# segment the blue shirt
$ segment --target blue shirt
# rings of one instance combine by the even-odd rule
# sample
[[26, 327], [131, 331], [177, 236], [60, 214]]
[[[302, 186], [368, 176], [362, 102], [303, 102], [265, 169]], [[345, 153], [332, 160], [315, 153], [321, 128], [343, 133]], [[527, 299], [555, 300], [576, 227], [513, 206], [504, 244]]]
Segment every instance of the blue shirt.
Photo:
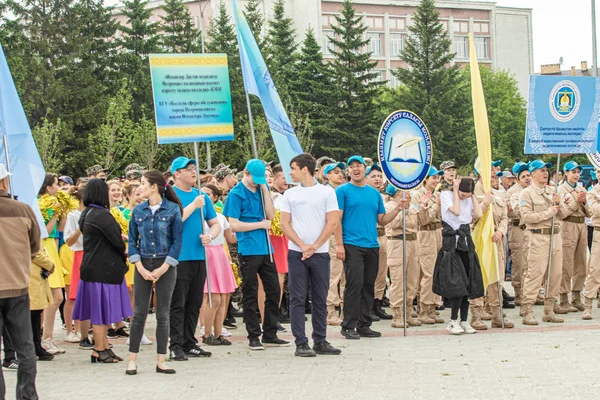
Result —
[[346, 183], [336, 189], [336, 194], [338, 201], [339, 209], [343, 211], [342, 224], [343, 238], [344, 244], [365, 248], [378, 248], [377, 221], [379, 214], [385, 214], [385, 208], [381, 194], [375, 189], [370, 186], [359, 187], [351, 183]]
[[129, 250], [128, 248], [130, 262], [134, 263], [144, 258], [165, 258], [165, 262], [172, 266], [177, 266], [182, 244], [182, 232], [183, 226], [181, 212], [179, 205], [164, 198], [158, 210], [153, 214], [147, 201], [136, 206], [133, 211], [131, 217], [128, 236]]
[[[238, 219], [241, 222], [252, 223], [264, 220], [264, 213], [259, 186], [254, 193], [240, 181], [229, 193], [224, 208], [223, 213], [226, 217]], [[262, 229], [245, 232], [236, 232], [236, 236], [238, 241], [238, 253], [243, 256], [258, 255], [269, 255], [269, 249], [267, 239], [267, 231]]]
[[[194, 261], [205, 260], [205, 249], [201, 242], [200, 236], [203, 232], [202, 231], [203, 224], [201, 222], [199, 209], [195, 209], [193, 213], [183, 222], [183, 234], [182, 249], [178, 261]], [[199, 193], [195, 187], [189, 193], [174, 186], [173, 187], [182, 204], [184, 209], [198, 197]], [[204, 220], [208, 221], [212, 219], [216, 218], [216, 213], [209, 197], [203, 193], [205, 201], [203, 209]]]

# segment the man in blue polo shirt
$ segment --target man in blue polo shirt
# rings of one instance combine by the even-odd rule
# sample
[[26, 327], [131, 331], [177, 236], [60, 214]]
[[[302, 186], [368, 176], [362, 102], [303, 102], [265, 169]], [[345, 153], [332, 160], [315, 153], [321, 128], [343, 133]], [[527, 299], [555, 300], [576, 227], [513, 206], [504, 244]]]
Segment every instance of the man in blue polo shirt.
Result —
[[347, 339], [360, 339], [360, 337], [380, 337], [382, 333], [374, 331], [370, 328], [372, 323], [371, 312], [374, 300], [374, 285], [379, 267], [379, 249], [377, 225], [384, 226], [391, 222], [401, 210], [400, 205], [386, 214], [382, 197], [378, 191], [366, 183], [366, 165], [364, 159], [360, 156], [354, 155], [347, 160], [350, 182], [337, 188], [336, 193], [341, 216], [341, 230], [336, 230], [337, 254], [338, 258], [344, 261], [344, 269], [346, 280], [346, 285], [344, 295], [344, 316], [341, 332]]
[[[270, 259], [273, 249], [267, 241], [268, 231], [275, 214], [275, 210], [266, 181], [266, 167], [262, 160], [252, 159], [247, 162], [242, 180], [230, 191], [222, 214], [229, 218], [230, 226], [236, 234], [241, 265], [244, 321], [248, 332], [249, 346], [251, 350], [264, 350], [263, 344], [270, 346], [290, 346], [289, 342], [277, 338], [277, 323], [279, 315], [279, 305], [280, 291], [278, 277], [275, 265]], [[257, 273], [263, 284], [266, 299], [262, 331], [257, 314], [258, 310], [258, 286]], [[262, 332], [263, 336], [262, 344], [260, 338]]]
[[[191, 357], [210, 357], [211, 353], [203, 350], [198, 346], [195, 337], [195, 332], [203, 299], [206, 276], [205, 246], [220, 233], [220, 226], [210, 198], [205, 194], [200, 195], [198, 189], [193, 186], [197, 183], [197, 167], [194, 160], [183, 157], [178, 157], [172, 163], [170, 170], [176, 183], [173, 187], [184, 208], [182, 218], [184, 222], [182, 249], [178, 259], [177, 278], [171, 302], [170, 317], [170, 359], [177, 361], [184, 361]], [[203, 236], [200, 209], [201, 207], [203, 216], [209, 227], [209, 232]]]

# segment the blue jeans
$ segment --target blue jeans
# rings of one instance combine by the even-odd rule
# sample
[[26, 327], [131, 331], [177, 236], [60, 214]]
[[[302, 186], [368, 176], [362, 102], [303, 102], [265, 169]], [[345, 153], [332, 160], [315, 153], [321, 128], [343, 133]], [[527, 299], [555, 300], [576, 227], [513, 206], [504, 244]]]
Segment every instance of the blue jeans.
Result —
[[317, 253], [306, 260], [302, 260], [302, 253], [290, 250], [288, 256], [288, 283], [290, 295], [290, 315], [292, 332], [295, 338], [295, 344], [300, 345], [308, 342], [305, 332], [305, 307], [308, 283], [310, 280], [312, 304], [312, 320], [313, 332], [312, 337], [315, 343], [321, 343], [326, 340], [327, 318], [327, 300], [330, 278], [330, 257], [328, 253]]

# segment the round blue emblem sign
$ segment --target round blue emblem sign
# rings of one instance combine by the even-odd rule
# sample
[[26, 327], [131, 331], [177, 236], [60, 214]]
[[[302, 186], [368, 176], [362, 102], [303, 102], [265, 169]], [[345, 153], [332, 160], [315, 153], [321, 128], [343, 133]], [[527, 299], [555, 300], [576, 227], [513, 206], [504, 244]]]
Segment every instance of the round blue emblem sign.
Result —
[[378, 156], [383, 172], [391, 184], [401, 190], [411, 190], [419, 187], [424, 181], [431, 166], [433, 158], [432, 153], [433, 152], [430, 134], [424, 122], [414, 112], [403, 110], [393, 112], [384, 122], [379, 135], [378, 146]]
[[550, 110], [553, 117], [560, 122], [567, 122], [575, 117], [580, 107], [580, 94], [579, 89], [576, 84], [568, 80], [563, 80], [555, 85], [551, 93], [549, 101], [550, 101]]

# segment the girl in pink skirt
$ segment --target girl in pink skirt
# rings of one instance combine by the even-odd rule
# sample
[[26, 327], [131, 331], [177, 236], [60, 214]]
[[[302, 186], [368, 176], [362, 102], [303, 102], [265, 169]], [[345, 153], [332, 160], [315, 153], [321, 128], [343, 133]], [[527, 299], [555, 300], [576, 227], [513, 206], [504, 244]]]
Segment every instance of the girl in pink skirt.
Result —
[[[224, 246], [225, 240], [229, 243], [235, 243], [236, 239], [235, 235], [231, 229], [227, 220], [221, 213], [217, 213], [217, 218], [221, 227], [221, 232], [206, 248], [209, 273], [211, 285], [211, 289], [212, 307], [209, 306], [207, 284], [205, 284], [203, 305], [204, 313], [204, 324], [205, 328], [202, 342], [207, 345], [231, 345], [231, 342], [226, 339], [222, 336], [222, 329], [229, 302], [230, 295], [234, 292], [237, 287], [231, 264], [226, 254]], [[202, 187], [202, 191], [208, 195], [213, 203], [217, 202], [221, 195], [220, 189], [211, 184], [207, 184]], [[205, 225], [205, 230], [208, 229]]]

